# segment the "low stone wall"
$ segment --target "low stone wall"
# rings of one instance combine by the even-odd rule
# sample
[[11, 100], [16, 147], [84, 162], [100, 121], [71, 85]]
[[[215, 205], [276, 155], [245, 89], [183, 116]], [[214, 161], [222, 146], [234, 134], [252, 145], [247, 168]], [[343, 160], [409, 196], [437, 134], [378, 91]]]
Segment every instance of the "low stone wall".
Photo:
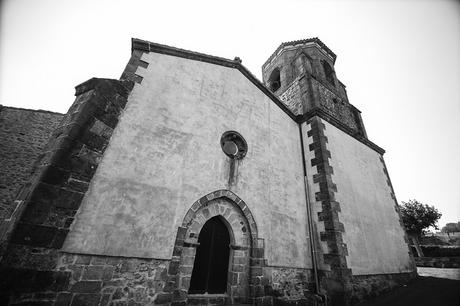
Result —
[[361, 301], [374, 297], [378, 296], [382, 294], [391, 290], [396, 287], [407, 283], [413, 279], [417, 277], [416, 271], [411, 273], [386, 274], [370, 275], [356, 275], [352, 276], [351, 284], [352, 288], [351, 299], [351, 306]]
[[37, 271], [29, 269], [19, 269], [9, 268], [0, 272], [9, 274], [8, 278], [0, 282], [0, 290], [7, 294], [0, 301], [2, 305], [14, 304], [25, 305], [98, 305], [102, 306], [109, 305], [149, 305], [171, 303], [171, 293], [164, 293], [167, 287], [169, 261], [164, 260], [82, 255], [61, 253], [55, 271]]
[[460, 257], [415, 257], [415, 261], [417, 266], [424, 267], [448, 268], [460, 268]]

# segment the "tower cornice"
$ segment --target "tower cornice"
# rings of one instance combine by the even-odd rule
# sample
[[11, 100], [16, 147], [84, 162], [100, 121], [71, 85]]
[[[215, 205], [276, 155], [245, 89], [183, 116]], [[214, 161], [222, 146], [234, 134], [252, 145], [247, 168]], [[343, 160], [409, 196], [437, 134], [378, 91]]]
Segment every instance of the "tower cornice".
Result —
[[310, 38], [301, 40], [298, 40], [287, 42], [282, 43], [268, 59], [263, 65], [264, 70], [266, 66], [272, 62], [275, 57], [291, 47], [297, 47], [300, 45], [315, 45], [325, 52], [326, 55], [331, 59], [334, 64], [336, 59], [336, 54], [325, 45], [319, 38], [315, 37], [314, 38]]

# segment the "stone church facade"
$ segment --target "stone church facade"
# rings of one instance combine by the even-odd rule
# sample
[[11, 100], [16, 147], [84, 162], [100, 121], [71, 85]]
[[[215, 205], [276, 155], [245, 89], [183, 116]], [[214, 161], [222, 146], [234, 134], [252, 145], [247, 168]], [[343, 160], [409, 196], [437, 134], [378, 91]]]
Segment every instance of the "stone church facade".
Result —
[[360, 113], [348, 100], [345, 87], [337, 78], [334, 67], [336, 55], [317, 38], [282, 43], [263, 66], [263, 83], [256, 79], [241, 63], [240, 59], [229, 60], [136, 39], [132, 39], [132, 55], [120, 80], [92, 78], [76, 87], [76, 100], [56, 128], [31, 168], [32, 174], [10, 203], [0, 223], [0, 301], [8, 305], [348, 305], [390, 289], [415, 277], [416, 272], [381, 148], [368, 139]]

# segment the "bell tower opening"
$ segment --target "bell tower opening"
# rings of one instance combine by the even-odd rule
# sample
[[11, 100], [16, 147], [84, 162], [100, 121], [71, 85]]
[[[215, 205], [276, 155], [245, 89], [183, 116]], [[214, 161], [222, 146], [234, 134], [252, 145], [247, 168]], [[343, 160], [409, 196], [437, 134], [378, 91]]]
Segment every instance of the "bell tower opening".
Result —
[[208, 220], [204, 225], [199, 234], [198, 241], [200, 244], [197, 249], [189, 290], [189, 294], [221, 294], [226, 292], [227, 288], [227, 280], [229, 260], [230, 250], [230, 235], [226, 226], [220, 218], [217, 216]]
[[268, 81], [270, 89], [272, 92], [276, 92], [281, 86], [280, 72], [279, 68], [275, 68], [272, 72], [270, 76]]
[[332, 67], [327, 62], [323, 60], [324, 61], [321, 61], [325, 75], [327, 81], [332, 85], [334, 85], [334, 75]]

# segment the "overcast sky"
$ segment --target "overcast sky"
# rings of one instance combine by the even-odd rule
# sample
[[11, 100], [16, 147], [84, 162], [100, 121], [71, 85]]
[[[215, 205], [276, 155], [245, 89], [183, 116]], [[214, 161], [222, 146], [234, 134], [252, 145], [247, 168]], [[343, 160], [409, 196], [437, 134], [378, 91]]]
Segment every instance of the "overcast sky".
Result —
[[228, 58], [240, 57], [246, 67], [261, 79], [261, 65], [282, 42], [318, 36], [337, 56], [335, 68], [337, 76], [347, 87], [350, 102], [360, 109], [370, 139], [387, 151], [385, 158], [398, 200], [418, 199], [439, 209], [443, 215], [438, 225], [460, 221], [460, 2], [443, 0], [341, 1], [172, 1], [20, 0], [1, 1], [0, 38], [0, 105], [49, 110], [65, 113], [74, 100], [74, 87], [92, 77], [119, 78], [130, 56], [131, 37]]

